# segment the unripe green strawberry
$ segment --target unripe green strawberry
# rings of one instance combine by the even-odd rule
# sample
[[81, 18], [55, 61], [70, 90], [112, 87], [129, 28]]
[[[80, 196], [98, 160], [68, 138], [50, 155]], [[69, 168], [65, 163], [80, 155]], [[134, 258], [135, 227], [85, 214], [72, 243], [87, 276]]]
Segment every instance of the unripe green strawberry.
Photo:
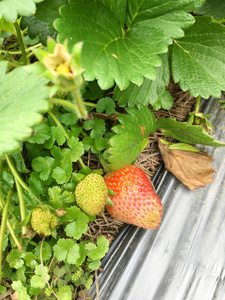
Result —
[[48, 210], [46, 210], [40, 207], [36, 207], [32, 212], [31, 219], [31, 225], [34, 231], [39, 234], [47, 236], [51, 234], [52, 230], [58, 225], [58, 217], [50, 211]]
[[98, 214], [104, 209], [108, 195], [108, 189], [105, 183], [104, 179], [100, 174], [94, 173], [89, 173], [83, 180], [79, 182], [76, 188], [75, 193], [77, 205], [84, 211], [90, 215], [94, 216]]
[[160, 200], [153, 189], [151, 184], [149, 180], [145, 174], [140, 168], [133, 166], [128, 166], [109, 174], [105, 175], [105, 181], [108, 187], [113, 190], [116, 195], [110, 197], [114, 205], [112, 206], [106, 206], [106, 208], [112, 217], [120, 221], [142, 227], [146, 229], [154, 229], [158, 227], [160, 223], [162, 215], [163, 209], [162, 205]]

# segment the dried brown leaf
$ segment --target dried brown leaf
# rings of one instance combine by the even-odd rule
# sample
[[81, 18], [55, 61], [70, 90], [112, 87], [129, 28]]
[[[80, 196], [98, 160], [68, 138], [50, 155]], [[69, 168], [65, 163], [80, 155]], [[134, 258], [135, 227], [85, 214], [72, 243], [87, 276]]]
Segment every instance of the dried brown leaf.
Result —
[[211, 176], [215, 171], [210, 163], [214, 160], [210, 155], [206, 153], [201, 151], [197, 152], [192, 152], [181, 150], [169, 149], [169, 145], [164, 145], [159, 140], [159, 147], [163, 160], [165, 164], [165, 168], [172, 173], [186, 186], [191, 190], [196, 190], [198, 186], [201, 187], [205, 187], [207, 183], [210, 183], [214, 181]]

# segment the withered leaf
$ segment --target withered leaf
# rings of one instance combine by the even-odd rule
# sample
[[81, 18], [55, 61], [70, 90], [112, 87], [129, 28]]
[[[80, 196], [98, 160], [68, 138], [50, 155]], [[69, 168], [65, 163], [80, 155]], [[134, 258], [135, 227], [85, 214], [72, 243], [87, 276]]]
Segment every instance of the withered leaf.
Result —
[[163, 160], [165, 164], [165, 168], [172, 173], [186, 186], [191, 190], [196, 190], [198, 186], [201, 187], [205, 187], [207, 183], [210, 183], [214, 181], [211, 176], [215, 171], [212, 166], [211, 163], [214, 159], [208, 154], [199, 150], [198, 152], [193, 152], [181, 150], [173, 149], [169, 149], [169, 144], [164, 144], [159, 141], [159, 147]]

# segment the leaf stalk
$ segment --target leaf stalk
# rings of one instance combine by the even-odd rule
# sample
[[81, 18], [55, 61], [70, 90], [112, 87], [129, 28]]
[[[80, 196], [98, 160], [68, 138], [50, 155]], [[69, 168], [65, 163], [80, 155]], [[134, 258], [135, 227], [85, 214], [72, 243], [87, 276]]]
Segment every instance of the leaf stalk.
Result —
[[[23, 221], [25, 219], [26, 215], [25, 205], [23, 197], [23, 195], [22, 191], [21, 186], [17, 179], [15, 177], [15, 181], [17, 189], [19, 199], [20, 213], [21, 217], [21, 221]], [[24, 236], [27, 232], [27, 228], [28, 227], [24, 226], [22, 228], [22, 233]]]
[[24, 189], [25, 190], [32, 195], [39, 204], [43, 204], [42, 203], [33, 193], [23, 180], [22, 180], [17, 171], [13, 165], [13, 163], [12, 163], [10, 158], [6, 153], [5, 157], [12, 173], [16, 182], [17, 180], [18, 182]]
[[18, 40], [22, 54], [23, 65], [27, 65], [27, 60], [25, 48], [23, 41], [23, 40], [20, 28], [19, 27], [17, 20], [14, 24], [14, 27], [16, 31]]
[[198, 113], [199, 111], [200, 106], [201, 96], [199, 95], [196, 100], [196, 104], [195, 113]]
[[6, 227], [8, 212], [9, 206], [12, 196], [12, 190], [9, 190], [6, 200], [5, 206], [3, 212], [1, 225], [0, 234], [0, 282], [1, 284], [2, 276], [2, 262], [3, 246], [4, 238]]

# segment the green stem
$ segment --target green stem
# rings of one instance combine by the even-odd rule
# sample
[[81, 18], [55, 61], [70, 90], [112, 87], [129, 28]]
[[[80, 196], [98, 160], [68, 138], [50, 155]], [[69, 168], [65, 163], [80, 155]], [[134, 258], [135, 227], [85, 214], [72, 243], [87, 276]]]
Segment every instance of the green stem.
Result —
[[[22, 56], [22, 51], [12, 51], [2, 50], [1, 48], [0, 53], [13, 54], [11, 55], [21, 54]], [[43, 45], [40, 43], [38, 44], [37, 44], [29, 48], [25, 49], [25, 52], [30, 52], [34, 49], [38, 48]]]
[[8, 211], [10, 202], [11, 200], [12, 194], [12, 190], [9, 190], [6, 201], [5, 206], [3, 212], [1, 225], [0, 234], [0, 282], [1, 284], [2, 274], [2, 263], [3, 245], [4, 239], [6, 227]]
[[198, 113], [199, 111], [200, 104], [201, 98], [201, 96], [199, 95], [196, 100], [196, 104], [195, 113]]
[[78, 159], [78, 160], [82, 168], [85, 168], [86, 166], [83, 162], [81, 158]]
[[[23, 248], [17, 237], [11, 224], [7, 218], [7, 226], [12, 237], [19, 250], [21, 250], [22, 252]], [[0, 206], [2, 210], [4, 209], [5, 205], [3, 204], [3, 200], [1, 196], [0, 197]]]
[[21, 36], [21, 31], [19, 27], [17, 20], [14, 24], [14, 27], [16, 31], [18, 40], [22, 54], [22, 58], [24, 66], [25, 65], [27, 65], [27, 60], [25, 48], [23, 41], [22, 34]]
[[75, 89], [73, 90], [72, 91], [72, 92], [76, 105], [78, 109], [77, 114], [78, 112], [78, 117], [85, 119], [87, 118], [87, 113], [84, 103], [82, 99], [81, 94], [79, 89]]
[[[17, 179], [15, 177], [15, 181], [17, 189], [19, 200], [20, 211], [21, 217], [21, 221], [23, 221], [25, 219], [26, 215], [25, 205], [23, 197], [23, 195], [22, 191], [21, 186]], [[27, 228], [28, 227], [24, 226], [22, 228], [22, 233], [24, 236], [27, 232]]]
[[69, 137], [64, 128], [60, 122], [52, 112], [50, 112], [52, 111], [48, 112], [49, 116], [53, 119], [56, 124], [61, 127], [67, 140], [69, 139]]
[[[7, 218], [7, 226], [12, 237], [19, 250], [23, 251], [22, 250], [22, 246], [17, 237], [11, 224]], [[2, 198], [1, 193], [0, 191], [0, 207], [2, 210], [2, 212], [5, 206], [5, 204]], [[0, 175], [2, 172], [2, 159], [0, 162]], [[1, 185], [0, 187], [1, 189]], [[16, 217], [15, 218], [16, 220]]]
[[60, 99], [55, 98], [51, 98], [50, 100], [49, 98], [49, 102], [53, 104], [60, 105], [70, 109], [71, 110], [77, 114], [77, 107], [72, 103], [68, 101]]
[[35, 199], [39, 204], [43, 204], [42, 203], [33, 193], [21, 178], [17, 172], [17, 171], [13, 165], [8, 155], [6, 153], [5, 157], [9, 166], [16, 182], [16, 179], [22, 187], [35, 198]]
[[86, 106], [92, 107], [96, 107], [96, 104], [94, 103], [89, 102], [85, 101], [84, 104]]

